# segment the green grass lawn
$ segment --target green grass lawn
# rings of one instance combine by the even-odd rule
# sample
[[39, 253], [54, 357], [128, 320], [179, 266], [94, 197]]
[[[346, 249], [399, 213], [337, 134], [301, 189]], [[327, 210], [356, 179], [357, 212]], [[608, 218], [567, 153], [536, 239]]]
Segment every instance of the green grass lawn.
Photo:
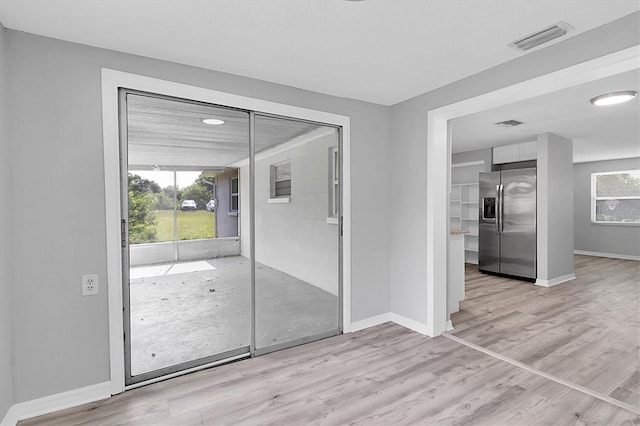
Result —
[[[178, 240], [187, 240], [196, 239], [215, 238], [215, 214], [204, 210], [197, 210], [193, 211], [178, 211]], [[160, 210], [156, 212], [158, 241], [173, 241], [173, 210]]]

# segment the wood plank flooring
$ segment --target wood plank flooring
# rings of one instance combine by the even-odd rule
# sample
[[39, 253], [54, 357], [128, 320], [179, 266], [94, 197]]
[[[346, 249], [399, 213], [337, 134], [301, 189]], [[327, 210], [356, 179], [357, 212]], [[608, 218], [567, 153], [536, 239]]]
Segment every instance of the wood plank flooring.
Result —
[[461, 311], [451, 316], [456, 336], [564, 379], [640, 408], [640, 262], [575, 255], [575, 279], [550, 288], [543, 288], [526, 282], [483, 274], [477, 270], [477, 265], [466, 265], [466, 299], [461, 305]]
[[[638, 415], [475, 350], [445, 337], [429, 338], [394, 324], [387, 324], [195, 373], [129, 391], [105, 400], [20, 422], [24, 425], [199, 425], [207, 424], [280, 425], [404, 424], [491, 425], [607, 425], [640, 424]], [[474, 266], [467, 266], [467, 297], [460, 312], [452, 316], [456, 336], [559, 377], [630, 404], [639, 405], [640, 295], [640, 262], [576, 256], [576, 280], [548, 288], [478, 273]]]
[[335, 425], [352, 424], [375, 425], [472, 424], [476, 425], [587, 424], [611, 425], [640, 423], [640, 417], [626, 410], [558, 384], [443, 337], [429, 338], [392, 323], [386, 324], [169, 380], [129, 391], [109, 399], [21, 422], [20, 425], [189, 425], [216, 424], [269, 425]]

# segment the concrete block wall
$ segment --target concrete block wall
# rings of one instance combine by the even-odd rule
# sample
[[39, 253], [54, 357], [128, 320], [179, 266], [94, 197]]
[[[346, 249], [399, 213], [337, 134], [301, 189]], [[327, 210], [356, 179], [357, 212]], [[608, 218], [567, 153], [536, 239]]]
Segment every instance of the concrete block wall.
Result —
[[[337, 131], [328, 135], [299, 144], [283, 152], [279, 152], [256, 161], [256, 177], [255, 206], [256, 226], [255, 231], [256, 261], [265, 265], [279, 270], [331, 293], [337, 296], [338, 288], [338, 224], [326, 223], [329, 212], [329, 154], [331, 148], [337, 146]], [[292, 193], [288, 203], [270, 203], [270, 165], [291, 161], [292, 173]], [[248, 182], [248, 166], [242, 166], [241, 171], [241, 205], [243, 206], [242, 229], [247, 229], [249, 224], [247, 208], [250, 204]], [[242, 255], [248, 256], [249, 244], [247, 232], [242, 234]]]

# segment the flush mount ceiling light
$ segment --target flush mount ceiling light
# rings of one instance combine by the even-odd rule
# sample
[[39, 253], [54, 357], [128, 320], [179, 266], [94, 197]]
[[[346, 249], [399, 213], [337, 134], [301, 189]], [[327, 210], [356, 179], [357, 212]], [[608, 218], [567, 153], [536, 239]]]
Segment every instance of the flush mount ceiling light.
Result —
[[593, 105], [600, 106], [604, 106], [613, 105], [629, 101], [637, 96], [637, 91], [617, 91], [619, 92], [614, 92], [597, 96], [591, 99], [590, 101]]
[[221, 125], [225, 123], [224, 121], [219, 119], [209, 118], [210, 119], [205, 119], [201, 121], [205, 124], [212, 125]]

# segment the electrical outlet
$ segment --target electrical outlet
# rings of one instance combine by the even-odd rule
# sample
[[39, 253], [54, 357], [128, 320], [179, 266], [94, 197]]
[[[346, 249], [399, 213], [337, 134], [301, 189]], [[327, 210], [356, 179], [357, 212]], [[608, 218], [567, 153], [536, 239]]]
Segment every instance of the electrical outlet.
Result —
[[93, 274], [89, 275], [82, 275], [82, 296], [97, 295], [99, 291], [99, 287], [98, 276], [97, 274]]

